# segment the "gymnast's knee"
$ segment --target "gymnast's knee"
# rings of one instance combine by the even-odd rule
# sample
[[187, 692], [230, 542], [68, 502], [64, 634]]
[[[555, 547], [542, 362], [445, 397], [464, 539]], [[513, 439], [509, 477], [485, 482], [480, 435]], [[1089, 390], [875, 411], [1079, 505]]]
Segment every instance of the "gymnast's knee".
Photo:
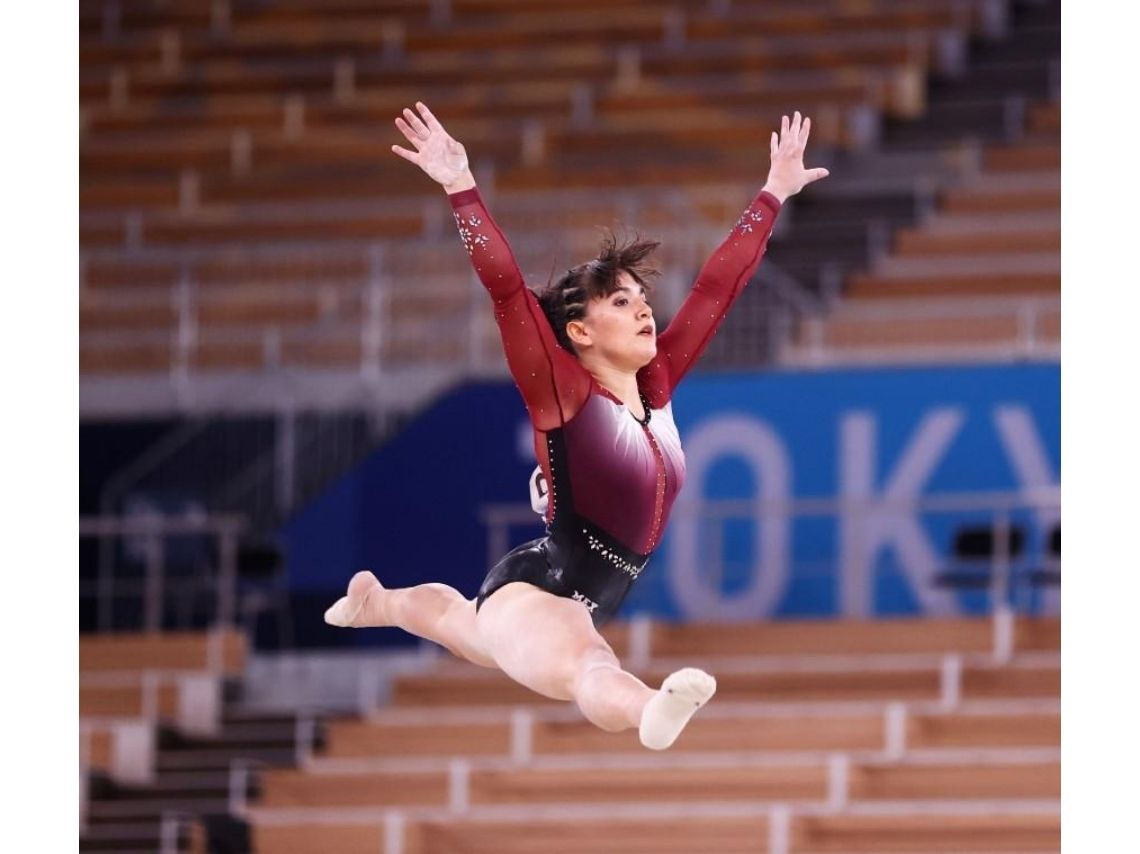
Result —
[[621, 670], [620, 662], [610, 646], [604, 641], [599, 638], [599, 642], [589, 645], [577, 656], [573, 689], [576, 695], [585, 680], [600, 669]]

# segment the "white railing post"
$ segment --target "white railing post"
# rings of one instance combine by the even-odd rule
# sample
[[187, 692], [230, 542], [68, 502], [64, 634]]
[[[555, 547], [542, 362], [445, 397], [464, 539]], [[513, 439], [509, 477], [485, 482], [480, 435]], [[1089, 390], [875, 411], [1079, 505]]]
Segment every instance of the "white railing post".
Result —
[[510, 757], [512, 762], [522, 765], [528, 763], [533, 757], [533, 734], [535, 719], [534, 712], [525, 707], [519, 707], [512, 710], [510, 716]]
[[181, 847], [179, 843], [179, 831], [182, 824], [182, 818], [178, 813], [164, 811], [161, 818], [160, 829], [159, 854], [179, 854]]
[[470, 801], [470, 764], [465, 760], [457, 759], [450, 762], [448, 767], [449, 783], [449, 809], [455, 813], [463, 813], [468, 809]]
[[885, 746], [884, 753], [889, 760], [897, 760], [902, 758], [906, 749], [906, 735], [908, 712], [905, 704], [897, 702], [888, 704], [885, 713]]
[[196, 286], [187, 264], [182, 264], [174, 288], [173, 298], [176, 317], [176, 328], [173, 354], [171, 365], [173, 382], [176, 394], [180, 401], [185, 401], [189, 395], [189, 390], [192, 356], [198, 338], [198, 327], [196, 313]]
[[940, 670], [940, 704], [946, 710], [956, 709], [960, 702], [961, 694], [962, 658], [956, 654], [949, 654], [943, 657]]
[[992, 582], [991, 586], [992, 606], [995, 610], [1010, 603], [1011, 541], [1011, 522], [1009, 509], [1003, 507], [995, 512]]
[[301, 715], [296, 719], [295, 728], [295, 762], [298, 767], [304, 767], [309, 763], [314, 751], [316, 731], [316, 720], [308, 715]]
[[847, 754], [839, 753], [830, 756], [828, 760], [828, 808], [837, 811], [847, 807], [849, 793], [849, 780], [850, 760]]
[[1036, 331], [1038, 311], [1035, 303], [1031, 300], [1026, 300], [1019, 305], [1016, 310], [1019, 348], [1022, 354], [1026, 356], [1032, 356], [1036, 348]]
[[367, 719], [376, 709], [378, 705], [381, 681], [380, 666], [376, 661], [368, 660], [358, 669], [357, 698], [357, 705], [360, 716]]
[[384, 814], [384, 854], [404, 854], [405, 846], [405, 822], [403, 814], [397, 811], [391, 811]]
[[995, 606], [993, 613], [993, 645], [992, 656], [995, 664], [1006, 664], [1011, 660], [1014, 650], [1014, 612], [1006, 603], [1001, 603]]
[[162, 629], [163, 615], [164, 542], [161, 527], [156, 527], [145, 535], [145, 585], [144, 630], [156, 633]]
[[790, 854], [790, 835], [791, 813], [790, 806], [783, 804], [779, 804], [770, 808], [768, 816], [768, 854]]
[[237, 816], [245, 816], [247, 804], [247, 794], [251, 769], [247, 760], [238, 759], [231, 761], [228, 779], [228, 809], [231, 814]]
[[629, 643], [628, 654], [629, 667], [635, 670], [643, 670], [648, 667], [651, 658], [652, 630], [653, 623], [651, 618], [642, 612], [633, 616], [629, 623], [628, 632]]

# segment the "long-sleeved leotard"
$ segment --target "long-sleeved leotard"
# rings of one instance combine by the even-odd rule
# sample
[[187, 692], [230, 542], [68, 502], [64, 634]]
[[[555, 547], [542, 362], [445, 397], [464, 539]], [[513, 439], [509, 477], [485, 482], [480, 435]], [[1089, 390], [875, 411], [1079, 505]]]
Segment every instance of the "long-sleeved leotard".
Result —
[[[574, 355], [561, 347], [534, 294], [528, 289], [506, 240], [486, 209], [476, 188], [449, 196], [461, 237], [479, 277], [491, 296], [510, 371], [523, 396], [534, 431], [535, 451], [549, 486], [547, 528], [565, 544], [573, 537], [584, 552], [603, 559], [621, 572], [628, 587], [659, 542], [673, 503], [684, 480], [684, 459], [670, 404], [673, 390], [701, 355], [728, 309], [750, 279], [764, 253], [781, 204], [767, 192], [760, 192], [701, 270], [694, 287], [666, 329], [657, 338], [657, 356], [636, 375], [639, 390], [647, 402], [647, 423], [638, 422], [622, 403], [594, 380]], [[601, 603], [602, 612], [616, 610], [615, 596], [595, 587], [592, 592], [610, 601]], [[595, 614], [600, 601], [586, 592], [573, 591]]]

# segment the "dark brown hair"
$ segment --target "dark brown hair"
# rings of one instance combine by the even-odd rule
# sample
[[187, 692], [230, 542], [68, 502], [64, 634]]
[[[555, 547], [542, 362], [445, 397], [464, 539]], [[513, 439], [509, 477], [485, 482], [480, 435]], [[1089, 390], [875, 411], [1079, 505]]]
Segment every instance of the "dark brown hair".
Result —
[[556, 281], [550, 282], [538, 296], [538, 300], [561, 345], [572, 353], [576, 353], [566, 331], [566, 325], [585, 316], [590, 300], [611, 296], [619, 287], [618, 273], [623, 269], [648, 292], [652, 292], [652, 282], [661, 272], [646, 262], [647, 257], [660, 245], [659, 241], [643, 240], [637, 235], [620, 243], [614, 233], [608, 232], [597, 256], [594, 260], [570, 269]]

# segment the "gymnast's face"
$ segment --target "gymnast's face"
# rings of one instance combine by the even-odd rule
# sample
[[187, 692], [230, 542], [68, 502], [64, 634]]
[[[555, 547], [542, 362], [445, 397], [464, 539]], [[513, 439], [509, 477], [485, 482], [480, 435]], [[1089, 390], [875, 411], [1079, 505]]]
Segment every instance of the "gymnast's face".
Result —
[[570, 322], [567, 326], [567, 333], [581, 358], [588, 352], [623, 370], [637, 371], [652, 360], [657, 352], [655, 323], [644, 287], [624, 269], [618, 272], [618, 288], [610, 295], [589, 300], [584, 319]]

